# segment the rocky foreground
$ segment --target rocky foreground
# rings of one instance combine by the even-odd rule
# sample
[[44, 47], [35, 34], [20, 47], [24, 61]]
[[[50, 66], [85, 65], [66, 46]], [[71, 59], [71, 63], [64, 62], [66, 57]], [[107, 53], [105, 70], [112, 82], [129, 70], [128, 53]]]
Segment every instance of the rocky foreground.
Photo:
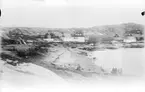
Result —
[[[112, 91], [116, 89], [114, 88], [118, 88], [123, 87], [129, 89], [134, 89], [136, 86], [138, 91], [142, 88], [144, 88], [144, 83], [145, 79], [144, 76], [140, 77], [136, 76], [122, 75], [118, 76], [110, 75], [104, 75], [101, 70], [100, 67], [95, 65], [93, 61], [93, 58], [91, 58], [88, 52], [77, 49], [67, 48], [60, 46], [55, 46], [57, 47], [52, 47], [47, 50], [49, 51], [41, 56], [33, 57], [25, 59], [27, 61], [32, 61], [30, 62], [24, 63], [20, 63], [16, 66], [15, 66], [5, 63], [6, 61], [1, 60], [0, 65], [1, 65], [0, 82], [0, 89], [4, 92], [9, 92], [13, 91], [18, 92], [27, 92], [33, 89], [34, 90], [46, 92], [50, 91], [51, 88], [56, 89], [64, 89], [72, 87], [73, 83], [75, 83], [75, 88], [77, 85], [77, 87], [85, 89], [86, 88], [90, 88], [91, 86], [103, 89], [108, 87], [113, 89]], [[97, 69], [95, 71], [91, 71], [95, 69], [93, 68]], [[135, 59], [135, 56], [131, 56], [134, 57]], [[88, 84], [90, 85], [85, 85]], [[105, 90], [108, 91], [107, 89]]]
[[[24, 63], [31, 63], [42, 67], [48, 70], [50, 70], [52, 71], [59, 76], [65, 79], [65, 80], [70, 79], [82, 80], [88, 77], [92, 77], [94, 75], [100, 75], [102, 71], [101, 71], [100, 67], [96, 66], [93, 62], [92, 58], [87, 57], [87, 56], [80, 53], [81, 51], [76, 49], [72, 49], [67, 47], [65, 48], [64, 46], [61, 45], [57, 46], [53, 46], [48, 48], [48, 51], [44, 52], [46, 53], [41, 53], [41, 55], [26, 57], [25, 57], [20, 60], [15, 60], [17, 61], [16, 63], [17, 65], [10, 63], [12, 62], [16, 62], [10, 59], [12, 58], [3, 59], [9, 64], [12, 64], [13, 67], [15, 67], [19, 66]], [[16, 56], [12, 56], [14, 54], [9, 54], [10, 56], [14, 58]], [[8, 56], [3, 56], [6, 57]]]

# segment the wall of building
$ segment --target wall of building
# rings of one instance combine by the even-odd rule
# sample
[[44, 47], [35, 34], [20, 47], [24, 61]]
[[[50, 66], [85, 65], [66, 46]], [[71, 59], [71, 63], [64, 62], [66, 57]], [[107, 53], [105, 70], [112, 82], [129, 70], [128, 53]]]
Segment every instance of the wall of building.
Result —
[[65, 37], [64, 36], [63, 41], [70, 42], [68, 41], [73, 42], [85, 42], [85, 37]]
[[126, 37], [128, 38], [124, 39], [124, 42], [128, 43], [132, 42], [136, 42], [136, 38], [134, 37]]

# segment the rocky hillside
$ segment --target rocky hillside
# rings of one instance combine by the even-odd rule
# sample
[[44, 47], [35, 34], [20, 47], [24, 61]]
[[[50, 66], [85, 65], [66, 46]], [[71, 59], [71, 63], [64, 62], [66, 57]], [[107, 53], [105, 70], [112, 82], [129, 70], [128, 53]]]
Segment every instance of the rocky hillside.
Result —
[[122, 37], [127, 33], [131, 33], [132, 35], [132, 33], [137, 34], [138, 30], [141, 36], [142, 34], [143, 36], [144, 30], [144, 26], [140, 24], [130, 23], [123, 23], [125, 24], [115, 25], [109, 25], [101, 26], [97, 26], [90, 28], [87, 30], [86, 31], [92, 30], [94, 33], [98, 33], [98, 32], [104, 35], [113, 37], [116, 33], [117, 34]]
[[11, 33], [15, 33], [27, 35], [32, 36], [40, 35], [44, 35], [48, 32], [53, 32], [53, 33], [63, 35], [61, 34], [67, 33], [71, 34], [76, 31], [80, 31], [84, 33], [86, 35], [93, 35], [95, 34], [97, 36], [101, 35], [104, 36], [113, 37], [117, 34], [118, 36], [123, 37], [127, 34], [136, 34], [143, 35], [144, 31], [144, 26], [140, 24], [130, 23], [123, 23], [125, 24], [113, 25], [97, 26], [92, 27], [88, 28], [67, 28], [69, 29], [65, 28], [67, 29], [63, 28], [42, 28], [34, 27], [36, 28], [32, 27], [34, 28], [22, 27], [4, 27], [2, 30], [6, 32], [8, 35], [11, 31]]

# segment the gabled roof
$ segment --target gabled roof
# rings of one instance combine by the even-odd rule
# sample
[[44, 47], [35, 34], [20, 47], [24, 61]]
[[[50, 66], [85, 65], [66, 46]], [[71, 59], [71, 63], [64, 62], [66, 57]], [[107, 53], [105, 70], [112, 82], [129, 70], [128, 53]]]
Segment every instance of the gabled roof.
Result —
[[74, 37], [84, 37], [84, 34], [82, 33], [75, 33], [70, 36]]

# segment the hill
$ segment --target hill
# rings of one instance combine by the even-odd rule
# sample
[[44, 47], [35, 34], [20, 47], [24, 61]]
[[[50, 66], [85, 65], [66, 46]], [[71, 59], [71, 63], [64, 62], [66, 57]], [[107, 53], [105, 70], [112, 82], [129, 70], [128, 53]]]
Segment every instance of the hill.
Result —
[[32, 27], [28, 28], [30, 27], [3, 27], [2, 30], [6, 32], [7, 36], [10, 33], [21, 34], [25, 35], [32, 36], [44, 35], [49, 32], [57, 34], [57, 33], [61, 35], [62, 37], [62, 34], [67, 33], [71, 34], [76, 31], [81, 31], [86, 35], [94, 35], [98, 36], [102, 35], [100, 36], [115, 37], [113, 36], [118, 35], [120, 37], [124, 37], [128, 34], [138, 34], [143, 36], [144, 30], [144, 25], [133, 23], [126, 23], [122, 24], [116, 25], [111, 25], [97, 26], [86, 28], [46, 28]]

